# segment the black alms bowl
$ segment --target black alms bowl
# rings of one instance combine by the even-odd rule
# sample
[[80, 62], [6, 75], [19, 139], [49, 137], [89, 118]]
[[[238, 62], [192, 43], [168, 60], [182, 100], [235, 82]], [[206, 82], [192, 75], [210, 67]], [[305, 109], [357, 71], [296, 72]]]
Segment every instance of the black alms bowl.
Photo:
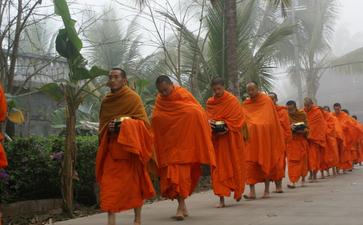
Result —
[[294, 123], [292, 127], [292, 131], [295, 132], [300, 131], [304, 131], [307, 127], [305, 123], [303, 122], [299, 122], [301, 123]]
[[227, 127], [224, 121], [213, 121], [215, 122], [211, 123], [211, 125], [213, 132], [217, 133], [221, 133], [226, 132], [227, 129], [225, 128]]

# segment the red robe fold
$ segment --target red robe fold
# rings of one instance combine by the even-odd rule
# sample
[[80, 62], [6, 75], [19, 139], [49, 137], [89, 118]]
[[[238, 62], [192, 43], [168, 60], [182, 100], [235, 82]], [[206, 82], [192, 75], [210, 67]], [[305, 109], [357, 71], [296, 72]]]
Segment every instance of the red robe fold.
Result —
[[351, 117], [352, 118], [352, 122], [354, 126], [353, 146], [352, 149], [352, 157], [353, 163], [359, 163], [360, 161], [360, 149], [361, 141], [363, 134], [363, 127], [358, 121]]
[[268, 179], [271, 180], [278, 169], [280, 159], [286, 147], [283, 133], [277, 111], [273, 102], [268, 96], [260, 92], [254, 100], [248, 99], [243, 102], [243, 111], [246, 117], [246, 121], [248, 126], [249, 138], [246, 147], [246, 162], [247, 184], [255, 184], [264, 181]]
[[290, 121], [287, 109], [285, 106], [280, 106], [276, 105], [276, 109], [279, 117], [279, 119], [284, 136], [285, 144], [285, 148], [282, 154], [279, 158], [279, 162], [278, 169], [275, 174], [274, 174], [272, 179], [276, 181], [278, 181], [285, 177], [286, 159], [286, 151], [288, 143], [292, 140], [292, 133], [290, 125]]
[[213, 134], [213, 142], [216, 155], [216, 168], [212, 170], [212, 180], [214, 193], [219, 196], [229, 196], [233, 190], [235, 199], [240, 199], [244, 191], [245, 183], [245, 146], [242, 133], [242, 127], [244, 123], [244, 117], [242, 113], [242, 109], [240, 103], [236, 97], [229, 92], [225, 92], [223, 96], [219, 98], [213, 97], [209, 98], [207, 102], [207, 115], [210, 120], [220, 121], [224, 121], [228, 128], [228, 133], [223, 135]]
[[[301, 177], [305, 177], [308, 172], [308, 158], [309, 144], [306, 135], [302, 134], [294, 133], [291, 142], [288, 143], [287, 152], [288, 168], [288, 172], [289, 180], [293, 183], [298, 182]], [[308, 125], [307, 122], [307, 116], [305, 112], [301, 110], [296, 112], [295, 114], [289, 114], [291, 124], [303, 122]]]
[[347, 170], [352, 168], [353, 167], [353, 163], [352, 152], [354, 148], [354, 137], [356, 136], [354, 126], [353, 120], [349, 115], [344, 112], [340, 112], [339, 114], [334, 113], [333, 115], [337, 118], [342, 128], [344, 136], [344, 145], [343, 150], [340, 154], [340, 159], [339, 168], [342, 169]]
[[[5, 121], [7, 114], [7, 104], [5, 94], [3, 89], [1, 85], [0, 86], [0, 122], [1, 122]], [[3, 134], [0, 131], [0, 168], [4, 168], [8, 166], [8, 163], [5, 151], [2, 145], [4, 138]]]
[[309, 170], [315, 172], [326, 167], [326, 163], [323, 159], [325, 154], [326, 148], [326, 143], [327, 125], [324, 116], [319, 107], [313, 106], [311, 110], [304, 110], [307, 114], [308, 121], [309, 127], [309, 134], [308, 138], [309, 142], [309, 147], [308, 158]]
[[187, 197], [191, 195], [198, 181], [201, 172], [200, 165], [204, 163], [215, 167], [215, 157], [212, 140], [212, 134], [206, 113], [199, 103], [196, 100], [186, 89], [176, 86], [168, 97], [158, 95], [155, 104], [152, 117], [152, 128], [154, 132], [156, 153], [160, 172], [160, 186], [162, 196], [172, 199], [179, 197]]
[[338, 133], [336, 130], [336, 124], [337, 122], [335, 117], [329, 112], [322, 110], [327, 126], [327, 145], [323, 161], [325, 161], [327, 167], [322, 169], [326, 169], [334, 167], [337, 167], [339, 163], [339, 156], [338, 137]]

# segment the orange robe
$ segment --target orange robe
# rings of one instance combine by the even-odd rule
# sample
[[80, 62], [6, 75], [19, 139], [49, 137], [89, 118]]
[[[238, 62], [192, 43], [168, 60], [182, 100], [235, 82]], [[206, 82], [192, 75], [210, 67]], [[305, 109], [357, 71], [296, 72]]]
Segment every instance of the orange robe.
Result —
[[334, 167], [337, 167], [339, 163], [339, 156], [338, 139], [338, 135], [336, 129], [336, 118], [329, 112], [322, 110], [327, 126], [327, 142], [326, 149], [323, 161], [325, 161], [326, 165], [327, 168], [324, 169], [326, 169]]
[[[101, 103], [100, 120], [100, 131], [99, 135], [100, 141], [96, 159], [96, 179], [100, 186], [100, 206], [103, 211], [112, 212], [118, 212], [129, 209], [141, 207], [146, 199], [153, 197], [155, 193], [147, 169], [147, 162], [151, 159], [153, 142], [150, 126], [140, 97], [134, 91], [127, 87], [123, 87], [118, 93], [108, 93]], [[117, 135], [113, 135], [108, 132], [108, 125], [113, 119], [123, 117], [132, 117], [123, 121], [121, 126], [121, 130]]]
[[[0, 86], [0, 122], [1, 122], [5, 121], [7, 114], [7, 104], [4, 91], [1, 85]], [[4, 137], [0, 130], [0, 168], [4, 168], [7, 167], [8, 163], [5, 151], [2, 145], [4, 138]]]
[[342, 152], [340, 152], [340, 159], [339, 168], [344, 170], [351, 169], [353, 166], [352, 151], [354, 143], [354, 139], [355, 135], [353, 119], [347, 114], [345, 112], [341, 112], [338, 114], [334, 113], [334, 115], [338, 120], [342, 128], [344, 135], [344, 147]]
[[336, 117], [334, 113], [330, 113], [332, 114], [335, 121], [335, 127], [337, 144], [338, 144], [339, 161], [337, 165], [338, 168], [343, 162], [345, 147], [345, 137], [344, 133], [343, 128], [337, 117]]
[[[363, 162], [363, 135], [361, 132], [360, 135], [358, 137], [358, 157], [357, 162], [359, 163]], [[358, 121], [357, 120], [357, 125], [362, 132], [363, 129], [363, 125]]]
[[213, 141], [216, 157], [216, 168], [212, 170], [212, 185], [215, 194], [219, 196], [229, 196], [233, 190], [235, 199], [240, 199], [244, 191], [245, 183], [245, 156], [244, 158], [245, 146], [242, 131], [242, 127], [244, 123], [244, 117], [242, 113], [242, 109], [238, 99], [229, 92], [225, 92], [223, 96], [219, 98], [212, 97], [207, 100], [207, 115], [210, 120], [220, 121], [224, 121], [228, 128], [228, 133], [223, 135], [213, 134]]
[[352, 157], [353, 163], [359, 163], [360, 161], [360, 148], [361, 140], [363, 133], [363, 128], [358, 121], [351, 117], [352, 118], [352, 122], [354, 126], [353, 146], [352, 151]]
[[211, 130], [206, 113], [194, 97], [186, 89], [176, 86], [169, 96], [164, 96], [158, 95], [155, 104], [152, 117], [152, 126], [155, 137], [155, 145], [157, 160], [159, 165], [160, 183], [160, 187], [162, 196], [172, 199], [180, 197], [186, 198], [191, 195], [197, 184], [201, 173], [200, 165], [204, 163], [215, 167], [215, 155], [213, 147]]
[[246, 174], [247, 178], [246, 183], [251, 185], [273, 179], [273, 175], [276, 174], [279, 166], [280, 159], [286, 147], [280, 121], [274, 104], [268, 96], [262, 93], [259, 93], [254, 100], [246, 99], [243, 104], [243, 111], [245, 115], [248, 128], [249, 136], [246, 147]]
[[286, 149], [288, 144], [292, 139], [292, 132], [290, 126], [290, 121], [287, 109], [285, 106], [280, 106], [276, 105], [276, 108], [284, 137], [285, 143], [285, 148], [282, 154], [279, 158], [278, 171], [277, 169], [275, 174], [274, 174], [272, 179], [276, 181], [282, 180], [283, 177], [285, 177], [286, 161]]
[[[289, 180], [293, 183], [298, 182], [301, 177], [305, 177], [308, 172], [308, 159], [307, 157], [309, 149], [309, 144], [307, 139], [307, 135], [298, 133], [294, 133], [292, 140], [288, 143], [287, 152], [288, 168], [288, 172]], [[307, 119], [307, 114], [302, 110], [297, 112], [294, 114], [289, 114], [291, 124], [303, 122], [308, 126]]]
[[324, 159], [326, 148], [326, 143], [327, 125], [324, 116], [319, 107], [313, 106], [310, 111], [304, 110], [307, 114], [308, 121], [309, 127], [309, 135], [308, 137], [309, 143], [308, 160], [309, 170], [315, 172], [322, 169], [327, 169], [326, 163]]

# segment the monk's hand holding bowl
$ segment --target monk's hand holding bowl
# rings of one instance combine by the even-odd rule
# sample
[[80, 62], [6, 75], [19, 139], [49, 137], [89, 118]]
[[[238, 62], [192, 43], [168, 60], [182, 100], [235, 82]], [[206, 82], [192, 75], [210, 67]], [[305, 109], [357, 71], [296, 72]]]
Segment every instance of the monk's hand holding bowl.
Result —
[[228, 133], [228, 129], [229, 128], [225, 127], [225, 131], [223, 132], [218, 132], [215, 134], [220, 135], [224, 135]]
[[121, 122], [116, 120], [114, 120], [110, 122], [108, 126], [108, 130], [110, 134], [114, 135], [118, 134], [119, 130], [120, 132], [121, 126]]

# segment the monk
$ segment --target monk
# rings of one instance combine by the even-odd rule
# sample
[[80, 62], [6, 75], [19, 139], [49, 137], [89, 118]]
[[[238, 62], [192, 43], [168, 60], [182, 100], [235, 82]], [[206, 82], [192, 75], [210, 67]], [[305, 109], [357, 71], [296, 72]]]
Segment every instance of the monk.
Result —
[[147, 168], [147, 163], [151, 159], [153, 147], [153, 142], [151, 128], [141, 99], [136, 92], [132, 90], [126, 85], [127, 81], [126, 72], [119, 68], [115, 68], [110, 71], [108, 85], [111, 90], [102, 101], [100, 112], [99, 139], [99, 146], [96, 161], [96, 179], [100, 186], [100, 206], [103, 211], [108, 212], [108, 225], [116, 225], [115, 213], [130, 209], [134, 209], [135, 216], [134, 225], [141, 225], [141, 208], [145, 200], [153, 197], [155, 193]]
[[[308, 160], [309, 169], [311, 174], [311, 181], [316, 183], [317, 176], [317, 172], [321, 169], [326, 166], [326, 162], [323, 160], [325, 155], [326, 147], [326, 139], [327, 125], [324, 116], [319, 107], [314, 104], [311, 98], [304, 98], [305, 113], [306, 111], [309, 127], [309, 134], [308, 139], [309, 143]], [[324, 178], [324, 173], [322, 169], [322, 178]]]
[[280, 159], [279, 164], [279, 168], [276, 173], [274, 179], [276, 187], [276, 193], [283, 193], [282, 186], [282, 180], [285, 176], [286, 160], [286, 149], [289, 142], [291, 141], [292, 137], [292, 133], [290, 125], [290, 121], [288, 113], [286, 106], [281, 106], [277, 104], [278, 100], [277, 94], [272, 92], [268, 94], [274, 103], [279, 117], [279, 119], [284, 136], [285, 144], [285, 148]]
[[[305, 186], [305, 178], [308, 172], [308, 157], [309, 145], [307, 137], [308, 135], [308, 125], [307, 116], [304, 110], [298, 110], [297, 106], [295, 101], [290, 100], [286, 103], [287, 107], [291, 126], [290, 126], [293, 132], [293, 136], [291, 142], [288, 143], [287, 151], [288, 169], [288, 174], [290, 182], [288, 185], [288, 188], [296, 188], [296, 183], [301, 179], [301, 186]], [[298, 124], [303, 124], [302, 128], [298, 129], [294, 128]]]
[[259, 91], [259, 88], [257, 84], [253, 82], [249, 82], [246, 86], [249, 97], [243, 102], [243, 110], [245, 115], [248, 128], [249, 138], [247, 142], [246, 167], [247, 178], [246, 182], [250, 187], [250, 191], [249, 195], [244, 195], [245, 199], [252, 200], [256, 199], [255, 184], [262, 182], [265, 184], [265, 188], [263, 198], [267, 198], [270, 196], [269, 187], [269, 183], [279, 168], [279, 163], [284, 151], [286, 147], [282, 130], [278, 114], [275, 106], [272, 100], [265, 94]]
[[[2, 122], [4, 122], [7, 116], [7, 104], [4, 91], [2, 86], [0, 84], [0, 170], [7, 167], [8, 165], [8, 163], [5, 151], [2, 145], [2, 143], [4, 140], [4, 136], [2, 133]], [[2, 224], [2, 214], [0, 210], [0, 225]], [[1, 211], [1, 207], [0, 209]]]
[[343, 173], [347, 173], [345, 172], [353, 168], [353, 164], [352, 151], [354, 151], [354, 143], [355, 131], [354, 127], [353, 120], [347, 113], [343, 111], [340, 103], [335, 103], [334, 106], [334, 111], [335, 111], [333, 115], [337, 118], [343, 130], [344, 134], [344, 139], [345, 139], [343, 152], [341, 153], [340, 158], [339, 169], [343, 170]]
[[[357, 161], [361, 167], [363, 160], [363, 135], [361, 134], [360, 134], [357, 141], [358, 141], [358, 157]], [[357, 116], [355, 115], [353, 115], [352, 118], [357, 122], [357, 126], [358, 126], [360, 130], [363, 130], [363, 126], [362, 123], [360, 123]]]
[[[356, 121], [350, 114], [349, 110], [345, 109], [342, 109], [342, 111], [346, 113], [349, 117], [351, 121], [353, 126], [351, 127], [353, 132], [350, 134], [352, 135], [351, 137], [353, 141], [351, 149], [351, 158], [353, 167], [351, 168], [353, 169], [355, 164], [357, 163], [358, 157], [358, 146], [359, 132], [360, 134], [359, 128]], [[348, 170], [351, 171], [353, 170]]]
[[337, 174], [337, 167], [339, 163], [340, 158], [339, 153], [339, 149], [342, 143], [344, 142], [342, 130], [338, 121], [336, 117], [334, 117], [330, 110], [329, 106], [324, 106], [323, 111], [324, 117], [327, 123], [327, 149], [326, 160], [328, 164], [328, 168], [327, 172], [329, 177], [329, 170], [331, 167], [333, 171], [333, 175], [336, 176]]
[[208, 120], [207, 114], [194, 97], [184, 88], [174, 85], [168, 76], [161, 75], [156, 79], [156, 86], [159, 93], [156, 100], [152, 116], [152, 126], [155, 137], [155, 145], [157, 160], [159, 167], [160, 183], [161, 195], [169, 199], [178, 199], [178, 206], [176, 214], [173, 218], [177, 220], [184, 220], [188, 215], [185, 199], [191, 195], [197, 184], [201, 174], [201, 164], [206, 164], [212, 167], [216, 166], [215, 155], [212, 140], [212, 132]]
[[225, 201], [224, 197], [229, 197], [233, 191], [234, 193], [234, 199], [238, 201], [240, 200], [244, 191], [245, 183], [245, 145], [242, 132], [242, 128], [245, 121], [240, 102], [236, 97], [229, 92], [225, 90], [224, 81], [220, 78], [213, 78], [211, 85], [214, 94], [213, 97], [209, 98], [206, 105], [208, 118], [210, 121], [212, 128], [215, 127], [215, 123], [218, 121], [223, 121], [226, 126], [225, 131], [213, 132], [213, 141], [216, 157], [216, 168], [212, 170], [212, 184], [215, 195], [220, 196], [220, 203], [217, 208], [225, 207]]

